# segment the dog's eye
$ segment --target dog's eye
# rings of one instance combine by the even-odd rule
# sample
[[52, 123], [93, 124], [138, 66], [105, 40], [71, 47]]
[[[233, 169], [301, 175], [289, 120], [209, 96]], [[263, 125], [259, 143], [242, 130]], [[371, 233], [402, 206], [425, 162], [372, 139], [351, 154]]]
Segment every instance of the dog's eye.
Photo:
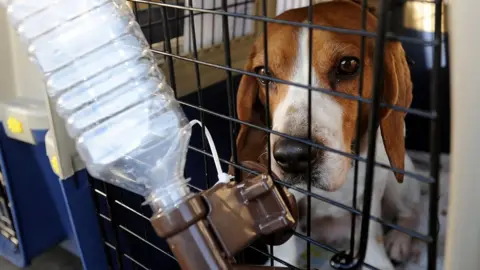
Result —
[[[267, 70], [264, 66], [260, 66], [260, 67], [255, 68], [255, 73], [256, 73], [263, 76], [267, 76], [271, 77], [271, 73], [267, 71]], [[262, 78], [257, 78], [257, 79], [262, 85], [266, 85], [267, 84], [267, 80]], [[269, 83], [272, 83], [270, 80]]]
[[358, 58], [349, 56], [347, 57], [343, 57], [339, 62], [336, 69], [336, 73], [337, 77], [341, 78], [344, 77], [349, 77], [354, 75], [358, 72], [359, 68], [360, 67]]

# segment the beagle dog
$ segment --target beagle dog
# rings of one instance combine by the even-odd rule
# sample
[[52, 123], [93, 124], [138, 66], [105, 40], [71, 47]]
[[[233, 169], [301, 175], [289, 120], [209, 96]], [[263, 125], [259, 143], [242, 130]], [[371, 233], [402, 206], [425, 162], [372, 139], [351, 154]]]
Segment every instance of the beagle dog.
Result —
[[[354, 174], [352, 159], [347, 156], [313, 147], [309, 148], [306, 144], [274, 134], [269, 137], [264, 131], [242, 124], [236, 141], [238, 161], [253, 161], [268, 164], [267, 143], [271, 149], [270, 157], [272, 170], [285, 182], [306, 190], [309, 182], [308, 168], [311, 168], [311, 192], [351, 207], [355, 198], [358, 210], [362, 208], [366, 163], [359, 161], [357, 197], [353, 198]], [[308, 139], [308, 90], [304, 88], [243, 75], [237, 94], [237, 113], [240, 120], [259, 126], [266, 127], [266, 88], [269, 92], [269, 121], [274, 131], [303, 139]], [[259, 37], [254, 44], [245, 67], [246, 71], [276, 78], [296, 84], [307, 85], [309, 81], [309, 33], [308, 28], [269, 22], [267, 28], [268, 49], [264, 47], [263, 35]], [[311, 137], [314, 142], [342, 152], [353, 153], [355, 143], [360, 144], [360, 156], [365, 158], [368, 148], [367, 140], [370, 105], [363, 102], [360, 117], [357, 113], [358, 101], [311, 90]], [[315, 87], [355, 96], [359, 96], [361, 36], [315, 29], [312, 32], [312, 62], [311, 83]], [[418, 181], [398, 173], [376, 166], [374, 174], [374, 187], [371, 211], [372, 216], [389, 218], [396, 221], [397, 225], [413, 229], [417, 222], [416, 209], [420, 200], [420, 189]], [[376, 161], [402, 170], [413, 171], [413, 164], [405, 152], [405, 113], [387, 108], [381, 108], [376, 148]], [[381, 96], [384, 103], [408, 108], [412, 100], [412, 83], [405, 53], [400, 42], [388, 41], [385, 46], [384, 81]], [[318, 242], [336, 246], [341, 250], [349, 248], [338, 245], [350, 239], [351, 215], [347, 210], [313, 198], [311, 202], [311, 237]], [[382, 225], [372, 220], [370, 225], [366, 262], [383, 270], [394, 269], [390, 259], [405, 261], [410, 254], [411, 237], [393, 229], [384, 238]], [[323, 2], [313, 5], [313, 24], [348, 29], [361, 30], [361, 6], [354, 0]], [[366, 38], [363, 77], [362, 98], [372, 98], [373, 73], [373, 62], [375, 42], [374, 38]], [[298, 250], [307, 244], [293, 236], [287, 243], [274, 249], [275, 256], [298, 267]], [[308, 7], [289, 10], [278, 16], [277, 19], [296, 22], [306, 22], [308, 17]], [[305, 235], [307, 205], [305, 195], [291, 189], [297, 200], [301, 214], [297, 231]], [[376, 32], [377, 20], [371, 9], [367, 17], [366, 27], [369, 32]], [[358, 116], [361, 138], [356, 140]], [[265, 66], [264, 51], [268, 51], [268, 67]], [[359, 238], [359, 227], [354, 237]]]

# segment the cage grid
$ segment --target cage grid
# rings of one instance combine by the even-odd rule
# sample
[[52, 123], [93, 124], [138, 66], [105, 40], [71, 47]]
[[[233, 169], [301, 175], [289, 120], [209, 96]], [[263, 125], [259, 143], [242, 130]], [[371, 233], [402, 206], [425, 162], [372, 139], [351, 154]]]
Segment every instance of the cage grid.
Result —
[[[332, 152], [349, 158], [354, 162], [355, 178], [353, 197], [357, 195], [358, 168], [360, 163], [367, 163], [367, 173], [363, 211], [359, 209], [354, 199], [352, 205], [347, 205], [313, 193], [309, 184], [306, 189], [295, 186], [280, 179], [274, 179], [277, 183], [307, 195], [309, 207], [312, 199], [331, 204], [352, 214], [351, 234], [360, 233], [360, 256], [364, 255], [366, 248], [366, 230], [370, 222], [378, 222], [386, 228], [400, 231], [426, 243], [428, 247], [428, 269], [435, 269], [437, 242], [438, 185], [443, 125], [441, 125], [446, 116], [440, 82], [442, 63], [442, 49], [448, 51], [444, 29], [442, 1], [412, 0], [407, 1], [406, 13], [413, 11], [409, 3], [427, 3], [434, 19], [430, 29], [434, 34], [429, 38], [407, 36], [389, 28], [388, 4], [395, 0], [378, 1], [356, 0], [362, 7], [362, 19], [357, 30], [339, 28], [312, 24], [312, 4], [323, 1], [211, 0], [188, 1], [174, 0], [163, 1], [131, 0], [130, 4], [155, 54], [163, 71], [189, 118], [196, 118], [210, 128], [215, 140], [222, 138], [219, 143], [220, 160], [225, 170], [229, 166], [254, 174], [258, 173], [240, 165], [236, 159], [235, 140], [240, 124], [272, 134], [309, 145], [309, 152], [313, 148]], [[265, 30], [268, 23], [277, 23], [309, 28], [309, 57], [312, 62], [312, 30], [322, 30], [360, 36], [362, 49], [367, 38], [376, 39], [375, 77], [374, 82], [380, 82], [384, 62], [382, 49], [389, 40], [431, 48], [432, 60], [429, 103], [425, 108], [406, 108], [384, 103], [380, 98], [379, 92], [380, 84], [375, 83], [373, 99], [361, 98], [365, 55], [363, 48], [360, 56], [359, 95], [351, 95], [313, 86], [311, 81], [300, 84], [268, 76], [268, 63], [266, 75], [243, 70], [250, 48], [257, 36], [263, 36], [266, 43], [268, 34]], [[379, 110], [385, 108], [408, 113], [407, 119], [417, 117], [429, 122], [430, 154], [430, 171], [428, 175], [403, 170], [375, 160], [375, 148], [370, 146], [367, 158], [359, 157], [360, 146], [356, 143], [352, 154], [312, 142], [310, 133], [308, 139], [299, 138], [273, 130], [269, 121], [269, 90], [266, 91], [266, 127], [259, 126], [237, 119], [235, 104], [236, 90], [241, 76], [250, 76], [271, 82], [305, 88], [309, 93], [309, 119], [311, 119], [311, 92], [315, 91], [346, 99], [357, 101], [359, 116], [364, 105], [373, 107], [369, 130], [377, 126]], [[151, 212], [139, 196], [103, 182], [90, 178], [106, 253], [111, 269], [177, 269], [178, 265], [167, 244], [155, 234], [150, 223]], [[373, 190], [372, 176], [375, 166], [388, 169], [429, 185], [430, 201], [429, 230], [427, 234], [404, 228], [396, 224], [368, 214]], [[187, 175], [193, 177], [189, 187], [195, 192], [208, 188], [216, 181], [212, 157], [205, 142], [205, 132], [203, 128], [193, 132], [186, 165]], [[290, 268], [296, 268], [275, 255], [272, 248], [257, 242], [236, 257], [239, 263], [262, 264], [268, 260], [282, 263]], [[283, 21], [274, 17], [283, 10], [309, 5], [308, 20], [304, 22]], [[311, 248], [318, 247], [336, 254], [343, 254], [340, 250], [310, 238], [311, 223], [307, 221], [307, 235], [295, 231], [294, 236], [306, 241], [308, 255]], [[377, 32], [367, 32], [365, 17], [371, 4], [375, 4], [379, 24]], [[368, 132], [369, 143], [375, 141], [376, 132]], [[350, 237], [350, 248], [355, 245], [354, 237]], [[374, 265], [364, 264], [368, 269], [377, 269]], [[245, 30], [246, 23], [251, 23], [251, 30]], [[359, 222], [361, 229], [355, 229], [355, 222]], [[271, 57], [265, 52], [265, 63]], [[311, 220], [311, 213], [307, 211], [307, 220]], [[208, 31], [210, 41], [204, 41]], [[307, 266], [312, 262], [307, 254]], [[357, 127], [357, 139], [361, 136]], [[240, 25], [240, 34], [236, 28]], [[355, 125], [360, 126], [360, 119]], [[364, 217], [360, 222], [357, 217]], [[215, 35], [222, 36], [216, 40]], [[268, 154], [271, 149], [268, 143]]]
[[11, 211], [10, 204], [8, 196], [6, 189], [6, 185], [1, 168], [0, 169], [0, 234], [4, 236], [5, 238], [9, 240], [16, 246], [19, 244], [14, 226]]

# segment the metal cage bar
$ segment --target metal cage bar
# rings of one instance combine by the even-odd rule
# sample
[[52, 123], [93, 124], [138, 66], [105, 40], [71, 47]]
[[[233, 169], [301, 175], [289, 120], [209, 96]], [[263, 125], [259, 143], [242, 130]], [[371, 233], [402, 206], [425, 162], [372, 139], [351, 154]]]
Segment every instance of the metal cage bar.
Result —
[[443, 112], [440, 106], [441, 104], [442, 94], [439, 90], [439, 75], [441, 66], [442, 42], [442, 34], [441, 30], [442, 22], [442, 0], [435, 1], [435, 16], [434, 39], [436, 43], [433, 50], [433, 65], [431, 77], [430, 95], [431, 99], [430, 104], [432, 111], [436, 111], [438, 116], [435, 120], [431, 120], [430, 129], [430, 176], [437, 181], [430, 184], [429, 221], [429, 235], [432, 236], [432, 240], [428, 246], [428, 269], [432, 270], [436, 269], [437, 247], [438, 243], [436, 235], [438, 230], [437, 226], [438, 212], [439, 182], [440, 150], [441, 137], [440, 126], [442, 122], [442, 118]]
[[[361, 97], [363, 93], [364, 71], [365, 47], [365, 38], [362, 35], [360, 45], [360, 52], [359, 83], [359, 87], [358, 96]], [[354, 187], [352, 197], [352, 208], [355, 209], [357, 208], [357, 201], [354, 199], [357, 197], [358, 189], [359, 165], [358, 160], [354, 160]], [[355, 247], [355, 238], [354, 236], [356, 232], [356, 215], [352, 213], [351, 227], [351, 231], [350, 250], [353, 251]], [[366, 32], [366, 21], [368, 0], [362, 0], [361, 3], [362, 8], [361, 23], [361, 29]], [[360, 129], [361, 125], [362, 109], [362, 102], [358, 102], [356, 127], [357, 131], [356, 134], [356, 138], [359, 138], [361, 135]], [[360, 144], [355, 142], [354, 154], [359, 156], [360, 152]]]
[[[265, 75], [270, 73], [269, 69], [268, 42], [268, 26], [267, 22], [263, 22], [263, 41], [265, 50], [264, 51], [264, 57]], [[266, 94], [265, 119], [267, 128], [271, 128], [270, 117], [270, 81], [267, 81], [265, 88]], [[271, 163], [271, 147], [270, 143], [267, 143], [267, 160], [268, 174], [271, 174], [272, 170]], [[262, 0], [262, 15], [267, 18], [268, 15], [268, 9], [267, 0]], [[271, 257], [274, 257], [274, 249], [271, 245], [269, 250]], [[274, 260], [270, 258], [270, 265], [274, 267]], [[267, 133], [267, 141], [270, 142], [270, 135], [271, 134]]]

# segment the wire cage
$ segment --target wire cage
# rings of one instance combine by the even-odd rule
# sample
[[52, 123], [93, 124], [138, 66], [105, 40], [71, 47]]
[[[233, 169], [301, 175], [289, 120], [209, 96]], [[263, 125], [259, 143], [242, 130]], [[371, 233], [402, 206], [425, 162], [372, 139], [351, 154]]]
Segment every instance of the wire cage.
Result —
[[[276, 179], [277, 183], [306, 195], [308, 210], [315, 200], [332, 205], [351, 213], [351, 233], [359, 235], [358, 240], [351, 236], [347, 250], [359, 240], [360, 246], [358, 254], [365, 254], [368, 224], [381, 223], [386, 231], [395, 230], [425, 243], [425, 261], [429, 265], [419, 269], [436, 269], [439, 243], [439, 211], [443, 213], [442, 199], [444, 187], [439, 184], [448, 166], [449, 140], [449, 84], [448, 43], [445, 19], [445, 4], [438, 0], [382, 1], [354, 1], [361, 5], [362, 19], [355, 30], [313, 24], [313, 4], [324, 1], [300, 0], [167, 0], [163, 1], [131, 0], [130, 4], [168, 80], [188, 117], [198, 119], [209, 128], [216, 143], [224, 170], [231, 166], [239, 170], [248, 170], [236, 160], [237, 146], [235, 142], [240, 126], [244, 125], [266, 132], [268, 138], [273, 135], [308, 145], [308, 149], [319, 149], [347, 157], [352, 161], [352, 170], [358, 171], [360, 164], [366, 166], [365, 187], [357, 186], [359, 174], [355, 173], [352, 197], [363, 191], [363, 210], [354, 201], [349, 205], [312, 192], [311, 175], [304, 187], [295, 186], [284, 179]], [[276, 56], [264, 53], [265, 72], [261, 74], [245, 70], [249, 53], [255, 39], [263, 36], [263, 43], [268, 41], [267, 25], [276, 23], [308, 29], [310, 38], [314, 31], [329, 31], [357, 37], [361, 44], [359, 80], [363, 82], [366, 39], [375, 41], [372, 99], [362, 98], [356, 93], [351, 95], [322, 88], [309, 79], [301, 84], [276, 78], [268, 70], [268, 60]], [[320, 93], [355, 102], [370, 109], [369, 127], [363, 135], [359, 130], [355, 137], [368, 140], [369, 150], [365, 157], [359, 156], [360, 144], [354, 144], [351, 152], [346, 153], [318, 143], [309, 138], [300, 138], [271, 129], [268, 89], [265, 96], [266, 126], [258, 126], [238, 119], [236, 104], [237, 89], [242, 76], [251, 76], [266, 82], [267, 88], [270, 82], [302, 88], [309, 93], [308, 131], [312, 129], [312, 93]], [[105, 246], [105, 252], [111, 269], [175, 269], [179, 267], [167, 244], [157, 236], [150, 224], [151, 210], [146, 206], [142, 206], [143, 198], [129, 192], [90, 177], [90, 181]], [[409, 181], [421, 181], [426, 187], [423, 196], [429, 196], [427, 206], [429, 215], [424, 232], [418, 232], [369, 214], [374, 190], [373, 175], [377, 166], [409, 177]], [[386, 109], [395, 110], [406, 113], [406, 144], [418, 171], [406, 171], [375, 160], [376, 129], [381, 111]], [[390, 41], [400, 41], [406, 51], [414, 85], [413, 103], [410, 108], [387, 104], [380, 97], [384, 72], [384, 49]], [[192, 178], [190, 185], [194, 192], [211, 187], [217, 180], [213, 160], [205, 141], [204, 129], [195, 129], [190, 143], [185, 175]], [[310, 270], [315, 260], [311, 254], [329, 251], [328, 259], [334, 255], [348, 257], [342, 250], [312, 238], [311, 221], [313, 214], [306, 211], [306, 233], [295, 232], [294, 236], [305, 243], [304, 266]], [[255, 243], [236, 258], [238, 262], [249, 264], [281, 263], [290, 268], [297, 268], [283, 259], [273, 248], [259, 243]], [[301, 7], [308, 7], [308, 17], [305, 22], [295, 23], [273, 18], [284, 11]], [[375, 12], [379, 23], [376, 32], [367, 32], [366, 17], [369, 12]], [[309, 73], [312, 74], [312, 39], [309, 38]], [[360, 260], [367, 269], [379, 269], [373, 264], [367, 264]], [[271, 156], [271, 145], [266, 144], [267, 156]], [[359, 83], [358, 92], [362, 93], [363, 84]], [[416, 24], [414, 20], [421, 20], [423, 24]], [[360, 119], [355, 124], [360, 127]]]
[[15, 245], [18, 245], [18, 241], [13, 223], [13, 220], [10, 207], [10, 204], [6, 189], [6, 184], [4, 180], [2, 173], [0, 169], [0, 234], [1, 234]]

